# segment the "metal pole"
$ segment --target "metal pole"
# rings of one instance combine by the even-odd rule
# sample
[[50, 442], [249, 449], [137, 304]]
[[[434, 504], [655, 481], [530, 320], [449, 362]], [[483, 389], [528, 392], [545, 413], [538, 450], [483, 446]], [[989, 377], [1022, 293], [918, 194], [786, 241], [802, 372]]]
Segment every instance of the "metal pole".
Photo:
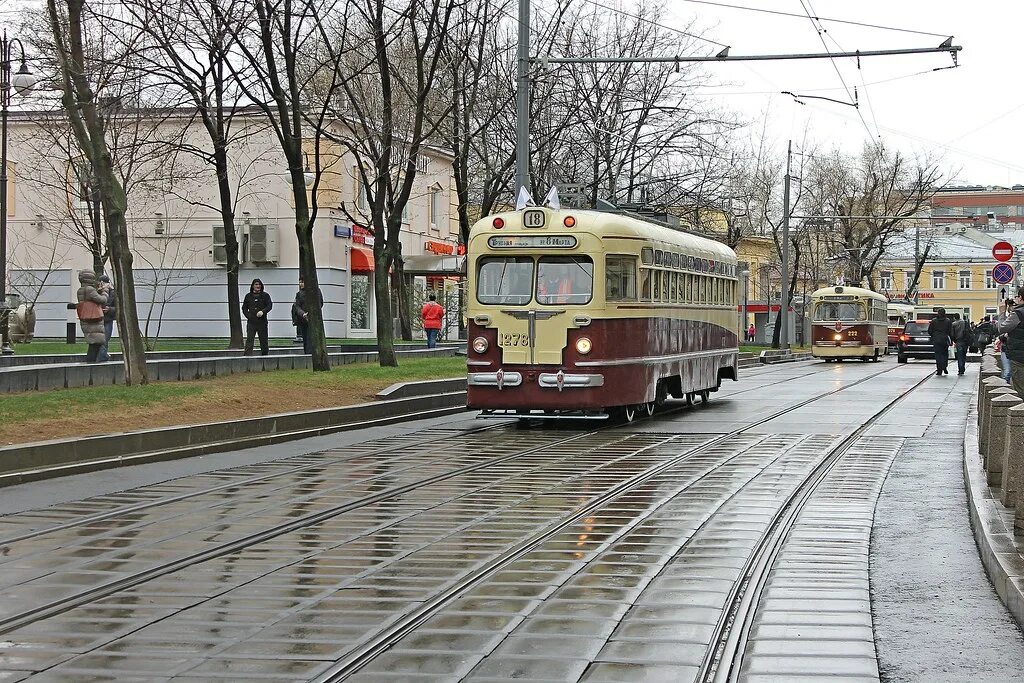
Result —
[[790, 278], [789, 267], [790, 192], [792, 144], [788, 141], [786, 173], [784, 181], [783, 212], [782, 273], [782, 297], [777, 323], [781, 325], [780, 337], [780, 348], [785, 349], [789, 347], [788, 322], [788, 310], [790, 298], [789, 286]]
[[9, 313], [6, 296], [7, 262], [7, 216], [8, 212], [7, 175], [7, 148], [8, 108], [11, 84], [11, 45], [4, 29], [0, 46], [0, 355], [10, 355], [14, 353], [9, 334]]
[[529, 0], [519, 0], [519, 10], [516, 109], [516, 185], [515, 192], [517, 196], [521, 188], [529, 188], [530, 120], [529, 32], [530, 10]]

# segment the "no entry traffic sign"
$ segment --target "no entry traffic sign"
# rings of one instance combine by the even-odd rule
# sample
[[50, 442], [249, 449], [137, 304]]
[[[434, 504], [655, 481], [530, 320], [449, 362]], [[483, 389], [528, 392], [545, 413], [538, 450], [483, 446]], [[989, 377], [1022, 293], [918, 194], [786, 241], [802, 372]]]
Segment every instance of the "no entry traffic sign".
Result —
[[993, 246], [992, 253], [996, 261], [1003, 262], [1007, 262], [1013, 258], [1015, 251], [1013, 246], [1011, 243], [1004, 241], [999, 241]]
[[1013, 282], [1015, 275], [1015, 271], [1012, 265], [1005, 263], [999, 263], [992, 269], [992, 279], [997, 283], [1001, 285]]

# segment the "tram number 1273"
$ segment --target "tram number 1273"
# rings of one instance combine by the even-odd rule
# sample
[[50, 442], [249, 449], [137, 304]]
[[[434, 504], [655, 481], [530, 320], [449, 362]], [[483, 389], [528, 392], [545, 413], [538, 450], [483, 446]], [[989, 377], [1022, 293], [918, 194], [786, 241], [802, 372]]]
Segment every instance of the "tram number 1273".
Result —
[[525, 347], [529, 346], [529, 341], [528, 334], [522, 333], [501, 333], [499, 336], [499, 346], [504, 347], [513, 347], [520, 346]]

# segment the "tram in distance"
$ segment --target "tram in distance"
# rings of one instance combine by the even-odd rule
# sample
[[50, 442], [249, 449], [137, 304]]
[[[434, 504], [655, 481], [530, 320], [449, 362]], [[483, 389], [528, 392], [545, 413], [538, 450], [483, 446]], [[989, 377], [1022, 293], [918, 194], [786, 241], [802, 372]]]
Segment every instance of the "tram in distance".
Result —
[[887, 341], [889, 349], [893, 349], [898, 346], [899, 338], [902, 333], [907, 322], [915, 319], [915, 309], [914, 304], [890, 301], [887, 305], [887, 316], [888, 320]]
[[857, 287], [835, 286], [818, 289], [811, 295], [812, 319], [811, 326], [812, 356], [830, 362], [847, 358], [859, 358], [863, 361], [876, 361], [887, 352], [888, 336], [887, 298], [879, 293]]
[[721, 243], [626, 215], [596, 211], [530, 207], [486, 217], [473, 226], [468, 243], [468, 407], [486, 415], [616, 417], [630, 422], [640, 411], [649, 414], [669, 397], [707, 400], [724, 379], [737, 379], [737, 264], [735, 252]]

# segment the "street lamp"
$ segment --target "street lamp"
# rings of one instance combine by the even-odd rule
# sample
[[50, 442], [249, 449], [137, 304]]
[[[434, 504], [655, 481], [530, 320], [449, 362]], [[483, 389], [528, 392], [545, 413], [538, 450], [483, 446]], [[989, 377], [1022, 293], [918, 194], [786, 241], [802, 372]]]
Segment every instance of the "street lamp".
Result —
[[[16, 38], [9, 38], [5, 29], [0, 42], [0, 355], [13, 355], [14, 350], [10, 343], [9, 330], [9, 309], [7, 305], [6, 281], [7, 277], [7, 217], [8, 213], [7, 174], [7, 125], [12, 86], [20, 96], [29, 92], [35, 84], [36, 79], [27, 66], [23, 44]], [[19, 70], [12, 77], [12, 51], [16, 43], [21, 54]]]

